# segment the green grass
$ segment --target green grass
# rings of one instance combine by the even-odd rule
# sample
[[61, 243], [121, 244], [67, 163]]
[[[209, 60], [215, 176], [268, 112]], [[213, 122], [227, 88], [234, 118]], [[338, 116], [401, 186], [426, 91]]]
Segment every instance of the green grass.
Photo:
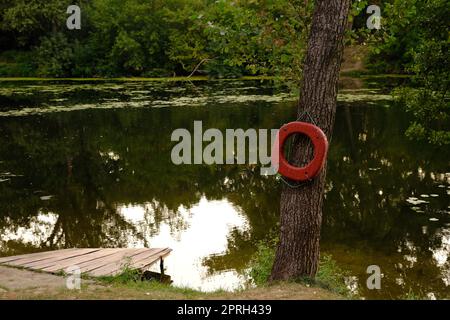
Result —
[[[0, 298], [13, 299], [95, 299], [172, 299], [254, 299], [258, 300], [265, 299], [283, 299], [287, 298], [302, 299], [340, 299], [343, 297], [328, 290], [324, 290], [320, 288], [306, 288], [304, 284], [292, 282], [281, 282], [272, 284], [269, 286], [261, 285], [255, 288], [241, 288], [232, 292], [219, 289], [211, 292], [204, 292], [191, 288], [174, 286], [170, 284], [154, 281], [142, 280], [141, 276], [141, 272], [134, 270], [129, 267], [129, 263], [125, 263], [122, 268], [120, 274], [114, 276], [92, 277], [86, 274], [82, 274], [81, 290], [70, 290], [64, 287], [49, 288], [45, 290], [40, 290], [38, 284], [31, 289], [6, 291], [0, 293]], [[67, 276], [63, 273], [59, 273], [60, 276]]]
[[129, 257], [124, 260], [122, 264], [121, 271], [118, 275], [110, 276], [103, 276], [96, 278], [99, 280], [103, 282], [108, 283], [125, 284], [140, 281], [141, 279], [141, 273], [138, 269], [133, 269], [130, 267], [131, 263], [131, 257], [130, 259]]
[[253, 281], [255, 285], [259, 286], [267, 284], [272, 268], [275, 258], [275, 253], [276, 243], [274, 239], [270, 243], [264, 242], [260, 242], [257, 247], [257, 251], [250, 261], [248, 275]]
[[117, 288], [122, 288], [145, 292], [158, 292], [162, 294], [178, 294], [188, 298], [194, 298], [205, 294], [201, 292], [190, 288], [172, 286], [172, 285], [152, 280], [141, 280], [142, 272], [138, 270], [130, 268], [130, 261], [126, 261], [123, 265], [121, 272], [119, 274], [112, 276], [104, 276], [95, 278], [95, 280], [102, 284], [111, 286]]
[[139, 291], [144, 292], [157, 292], [160, 294], [178, 294], [184, 297], [188, 298], [192, 298], [199, 297], [205, 295], [205, 293], [190, 288], [184, 287], [178, 287], [171, 285], [152, 280], [148, 281], [144, 280], [133, 280], [133, 278], [130, 278], [130, 274], [121, 274], [114, 277], [102, 278], [98, 278], [99, 283], [107, 285], [115, 288]]
[[316, 276], [314, 283], [318, 286], [347, 297], [351, 296], [351, 293], [347, 286], [344, 278], [348, 276], [348, 272], [339, 267], [336, 262], [331, 255], [325, 255], [327, 254], [321, 256], [319, 264], [319, 269]]
[[[416, 291], [416, 293], [411, 287], [408, 292], [400, 296], [399, 299], [404, 300], [430, 300], [430, 297], [425, 293], [421, 290], [419, 288], [419, 292]], [[450, 299], [450, 295], [448, 293], [447, 295], [443, 294], [445, 295], [438, 298], [440, 300], [446, 300]]]
[[[203, 297], [208, 294], [191, 288], [183, 287], [179, 287], [153, 280], [141, 280], [141, 273], [135, 270], [131, 270], [129, 269], [115, 276], [109, 276], [96, 278], [99, 284], [108, 286], [113, 290], [120, 290], [120, 291], [137, 293], [157, 295], [159, 297], [176, 297], [184, 299], [194, 299]], [[221, 293], [223, 290], [218, 290], [213, 293]]]
[[[330, 255], [321, 255], [319, 267], [316, 277], [313, 279], [306, 277], [304, 277], [294, 280], [294, 282], [299, 282], [308, 286], [316, 286], [347, 297], [351, 297], [351, 291], [346, 287], [345, 279], [348, 275], [347, 272], [340, 268]], [[250, 262], [249, 267], [248, 275], [256, 286], [263, 286], [268, 284], [268, 280], [271, 272], [275, 257], [276, 240], [272, 240], [269, 242], [260, 242], [258, 245], [257, 251]]]

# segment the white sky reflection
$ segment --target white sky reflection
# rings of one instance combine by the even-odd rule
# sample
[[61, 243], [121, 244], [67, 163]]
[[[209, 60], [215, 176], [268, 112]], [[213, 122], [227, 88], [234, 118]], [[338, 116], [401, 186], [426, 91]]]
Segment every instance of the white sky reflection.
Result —
[[[220, 289], [230, 290], [237, 289], [243, 282], [243, 277], [234, 271], [230, 270], [208, 275], [208, 268], [202, 265], [203, 258], [225, 253], [228, 243], [228, 236], [233, 227], [243, 231], [249, 227], [248, 222], [245, 217], [238, 209], [226, 200], [216, 201], [209, 201], [203, 197], [198, 204], [189, 209], [179, 207], [179, 214], [182, 215], [187, 224], [187, 228], [173, 233], [168, 223], [162, 223], [157, 234], [146, 239], [151, 247], [169, 247], [174, 250], [165, 261], [166, 273], [170, 275], [176, 286], [187, 287], [209, 291]], [[145, 221], [149, 206], [144, 205], [140, 206], [122, 206], [119, 211], [128, 221], [138, 225]], [[143, 246], [143, 242], [130, 239], [137, 247]]]
[[18, 241], [32, 245], [39, 246], [46, 242], [46, 239], [50, 236], [53, 231], [58, 215], [51, 213], [44, 213], [40, 212], [36, 217], [32, 217], [28, 227], [20, 227], [3, 230], [1, 233], [0, 239], [2, 242], [13, 241]]

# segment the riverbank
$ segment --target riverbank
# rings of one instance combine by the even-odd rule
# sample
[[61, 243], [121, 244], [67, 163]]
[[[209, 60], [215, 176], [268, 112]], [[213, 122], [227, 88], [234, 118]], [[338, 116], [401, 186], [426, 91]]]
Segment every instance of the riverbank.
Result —
[[[54, 81], [63, 82], [65, 81], [70, 82], [182, 82], [189, 81], [193, 82], [198, 81], [234, 81], [239, 80], [243, 81], [268, 80], [274, 80], [279, 78], [271, 76], [247, 76], [236, 78], [209, 78], [205, 76], [195, 76], [193, 77], [167, 77], [155, 78], [133, 77], [102, 78], [62, 78], [16, 77], [0, 77], [0, 82], [56, 82]], [[343, 71], [341, 74], [341, 78], [358, 78], [369, 79], [392, 78], [410, 78], [410, 75], [402, 74], [369, 74], [353, 71]]]
[[175, 77], [112, 77], [108, 78], [106, 77], [84, 78], [62, 78], [40, 77], [0, 77], [0, 81], [16, 81], [20, 82], [22, 81], [26, 82], [43, 81], [49, 82], [54, 81], [61, 81], [84, 82], [97, 82], [108, 81], [115, 82], [113, 81], [122, 82], [168, 82], [189, 81], [193, 82], [196, 81], [206, 81], [217, 80], [224, 81], [247, 80], [253, 81], [254, 80], [272, 80], [276, 78], [272, 76], [245, 76], [237, 78], [210, 78], [206, 76], [194, 76], [190, 77], [184, 76], [177, 76]]
[[179, 299], [183, 300], [194, 299], [240, 299], [261, 300], [270, 299], [315, 300], [344, 299], [344, 297], [325, 289], [297, 283], [280, 283], [254, 288], [240, 290], [235, 292], [217, 291], [208, 293], [186, 288], [181, 288], [166, 284], [150, 281], [114, 281], [83, 279], [80, 290], [70, 290], [65, 287], [66, 280], [63, 276], [34, 272], [26, 270], [8, 267], [0, 267], [0, 299], [40, 299], [81, 300], [122, 299], [159, 299], [172, 300]]

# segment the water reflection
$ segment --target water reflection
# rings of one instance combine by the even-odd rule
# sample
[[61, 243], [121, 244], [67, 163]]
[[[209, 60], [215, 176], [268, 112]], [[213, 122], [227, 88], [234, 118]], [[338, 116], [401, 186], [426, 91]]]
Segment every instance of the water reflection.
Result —
[[10, 227], [2, 230], [2, 242], [13, 242], [26, 243], [38, 247], [45, 243], [52, 233], [55, 227], [56, 222], [59, 216], [53, 213], [49, 213], [45, 214], [40, 212], [37, 216], [31, 217], [28, 226], [17, 226], [13, 225]]
[[[171, 134], [174, 129], [182, 127], [192, 130], [193, 120], [202, 120], [205, 128], [276, 128], [295, 116], [295, 105], [288, 99], [265, 99], [269, 96], [284, 98], [267, 83], [221, 83], [191, 85], [182, 84], [83, 85], [78, 87], [64, 86], [2, 87], [0, 107], [0, 177], [0, 255], [6, 255], [69, 247], [126, 247], [169, 246], [174, 250], [167, 262], [168, 272], [176, 284], [206, 290], [238, 288], [245, 280], [242, 275], [258, 241], [267, 237], [269, 231], [277, 228], [280, 185], [276, 178], [260, 176], [258, 167], [230, 165], [220, 166], [192, 165], [175, 166], [170, 162]], [[340, 100], [330, 155], [322, 241], [323, 252], [331, 253], [341, 266], [351, 272], [348, 282], [354, 291], [368, 298], [391, 298], [403, 296], [410, 291], [442, 297], [448, 292], [450, 267], [449, 262], [449, 236], [450, 232], [448, 150], [438, 150], [408, 142], [403, 134], [409, 120], [399, 107], [379, 95], [372, 101], [369, 96], [379, 93], [357, 90], [352, 93], [361, 95], [356, 99]], [[369, 264], [378, 264], [383, 272], [382, 291], [372, 291], [365, 288], [366, 269]], [[123, 104], [122, 108], [94, 108], [112, 100]], [[154, 108], [153, 101], [165, 101], [178, 107]], [[139, 107], [126, 108], [130, 101], [138, 98], [147, 103]], [[26, 108], [37, 110], [33, 115], [21, 116], [18, 112]], [[44, 103], [54, 107], [53, 112], [37, 111]], [[89, 103], [95, 107], [76, 111], [73, 106]], [[177, 102], [182, 101], [204, 101], [188, 107]], [[72, 112], [56, 112], [66, 108]]]
[[248, 231], [249, 226], [246, 217], [234, 206], [226, 200], [212, 201], [202, 198], [199, 203], [195, 205], [189, 210], [179, 208], [179, 214], [183, 216], [188, 225], [187, 229], [173, 232], [168, 224], [161, 226], [158, 234], [151, 238], [149, 242], [154, 246], [170, 246], [173, 250], [167, 261], [168, 273], [172, 275], [172, 279], [176, 285], [198, 288], [205, 290], [213, 290], [222, 289], [231, 290], [240, 288], [245, 278], [234, 270], [225, 270], [225, 272], [210, 273], [208, 267], [203, 264], [204, 258], [215, 255], [223, 255], [228, 247], [228, 238], [231, 230]]

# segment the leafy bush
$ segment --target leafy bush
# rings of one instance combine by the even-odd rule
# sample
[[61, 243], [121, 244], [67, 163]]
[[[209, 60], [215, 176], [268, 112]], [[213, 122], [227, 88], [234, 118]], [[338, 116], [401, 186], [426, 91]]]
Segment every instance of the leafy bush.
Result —
[[417, 19], [419, 13], [416, 6], [417, 0], [391, 0], [380, 4], [382, 16], [381, 21], [381, 30], [372, 30], [370, 33], [365, 26], [361, 29], [366, 33], [368, 42], [371, 44], [367, 61], [369, 69], [375, 73], [405, 73], [407, 66], [411, 63], [413, 58], [411, 50], [416, 46], [418, 38]]
[[13, 50], [3, 52], [0, 56], [0, 76], [3, 77], [14, 77], [12, 76], [24, 77], [32, 75], [35, 75], [36, 69], [35, 64], [33, 60], [33, 54], [30, 52], [25, 52]]
[[119, 274], [112, 276], [103, 276], [99, 278], [102, 281], [107, 283], [126, 284], [141, 281], [141, 277], [142, 273], [138, 270], [130, 267], [131, 263], [131, 259], [126, 259], [124, 264], [122, 266], [121, 271]]
[[74, 57], [72, 45], [65, 36], [63, 33], [57, 33], [47, 37], [44, 37], [40, 45], [36, 50], [36, 59], [38, 66], [38, 70], [37, 72], [39, 76], [50, 77], [48, 76], [57, 77], [63, 77], [70, 76]]
[[405, 105], [407, 111], [413, 115], [414, 119], [405, 133], [407, 137], [413, 140], [426, 142], [440, 146], [450, 144], [450, 128], [449, 124], [450, 112], [450, 105], [446, 99], [442, 92], [434, 91], [423, 87], [418, 89], [408, 88], [399, 88], [393, 92], [396, 99]]
[[407, 71], [413, 73], [413, 84], [418, 88], [401, 88], [394, 91], [394, 95], [406, 106], [406, 110], [413, 115], [414, 120], [405, 133], [411, 139], [427, 141], [429, 143], [442, 146], [450, 144], [450, 104], [449, 100], [450, 74], [450, 68], [448, 32], [450, 25], [448, 17], [450, 13], [450, 8], [447, 1], [439, 0], [434, 0], [427, 2], [418, 2], [415, 6], [416, 10], [415, 29], [416, 41], [409, 51], [413, 60], [405, 67]]
[[[315, 279], [306, 278], [296, 279], [300, 282], [309, 285], [314, 285], [322, 287], [342, 295], [350, 296], [350, 292], [346, 284], [345, 280], [348, 275], [345, 271], [340, 268], [333, 259], [331, 255], [325, 254], [321, 256], [319, 263], [319, 268]], [[252, 280], [255, 285], [260, 286], [267, 285], [275, 258], [275, 250], [277, 242], [276, 238], [272, 238], [272, 240], [258, 243], [256, 252], [249, 265], [248, 275]]]
[[316, 283], [323, 287], [342, 295], [350, 295], [350, 292], [345, 282], [345, 278], [348, 277], [348, 273], [340, 268], [333, 259], [331, 255], [325, 255], [327, 254], [321, 256], [319, 266], [318, 272], [316, 276]]
[[307, 30], [311, 17], [313, 3], [300, 0], [287, 2], [283, 0], [243, 1], [163, 0], [146, 1], [136, 0], [79, 0], [82, 11], [82, 30], [68, 31], [65, 27], [65, 11], [69, 0], [48, 0], [45, 5], [39, 5], [40, 0], [0, 1], [0, 29], [5, 40], [11, 46], [25, 50], [36, 47], [38, 70], [40, 76], [56, 77], [69, 76], [135, 76], [188, 75], [200, 64], [198, 71], [214, 77], [235, 77], [243, 75], [277, 75], [296, 80], [301, 76], [301, 67], [305, 49]]
[[257, 247], [257, 251], [250, 263], [249, 268], [249, 274], [248, 274], [255, 284], [259, 286], [266, 284], [269, 278], [275, 258], [275, 248], [274, 244], [268, 244], [265, 242], [260, 242]]

